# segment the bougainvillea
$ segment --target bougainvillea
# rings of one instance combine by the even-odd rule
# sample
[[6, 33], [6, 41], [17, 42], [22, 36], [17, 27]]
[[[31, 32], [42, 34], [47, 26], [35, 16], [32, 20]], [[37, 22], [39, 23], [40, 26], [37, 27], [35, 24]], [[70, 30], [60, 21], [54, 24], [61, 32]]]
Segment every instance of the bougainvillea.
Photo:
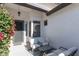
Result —
[[2, 41], [4, 37], [4, 35], [1, 31], [0, 33], [0, 41]]
[[5, 56], [9, 55], [9, 51], [10, 43], [11, 36], [13, 36], [15, 31], [14, 32], [15, 27], [13, 19], [9, 14], [6, 9], [2, 8], [0, 8], [0, 56]]

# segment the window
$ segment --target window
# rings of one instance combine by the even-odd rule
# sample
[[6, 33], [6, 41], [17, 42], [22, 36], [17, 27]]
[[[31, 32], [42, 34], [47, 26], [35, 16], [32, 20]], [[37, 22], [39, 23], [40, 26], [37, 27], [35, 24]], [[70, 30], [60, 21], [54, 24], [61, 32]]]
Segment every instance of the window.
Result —
[[17, 31], [24, 31], [24, 21], [20, 20], [15, 20], [16, 28]]

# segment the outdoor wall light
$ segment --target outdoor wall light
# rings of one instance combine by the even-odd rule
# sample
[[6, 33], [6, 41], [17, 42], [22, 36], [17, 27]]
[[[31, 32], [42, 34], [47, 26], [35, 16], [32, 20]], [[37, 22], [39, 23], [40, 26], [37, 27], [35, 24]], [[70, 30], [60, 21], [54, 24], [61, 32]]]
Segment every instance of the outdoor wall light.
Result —
[[21, 14], [20, 10], [19, 12], [18, 10], [18, 16], [22, 15]]

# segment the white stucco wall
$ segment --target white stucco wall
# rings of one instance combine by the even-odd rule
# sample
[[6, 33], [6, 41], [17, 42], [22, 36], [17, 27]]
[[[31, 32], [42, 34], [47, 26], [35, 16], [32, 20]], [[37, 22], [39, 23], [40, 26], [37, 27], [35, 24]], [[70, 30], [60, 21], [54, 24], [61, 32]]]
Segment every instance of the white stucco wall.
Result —
[[[79, 49], [79, 4], [72, 4], [58, 11], [53, 14], [52, 13], [49, 17], [48, 15], [48, 24], [46, 28], [46, 32], [47, 36], [46, 36], [50, 42], [51, 46], [55, 47], [56, 48], [60, 48], [58, 47], [62, 46], [66, 48], [69, 48], [74, 47], [74, 46], [78, 48], [78, 51]], [[77, 55], [79, 55], [79, 51], [77, 53]]]

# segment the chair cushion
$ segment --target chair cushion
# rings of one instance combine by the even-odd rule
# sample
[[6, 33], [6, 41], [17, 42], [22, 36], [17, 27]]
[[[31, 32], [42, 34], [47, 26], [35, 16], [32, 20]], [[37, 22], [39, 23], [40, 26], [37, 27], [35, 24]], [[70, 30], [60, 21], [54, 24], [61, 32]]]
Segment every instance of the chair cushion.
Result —
[[55, 51], [48, 54], [46, 55], [49, 56], [57, 56], [62, 52], [65, 50], [58, 49], [56, 50]]
[[48, 43], [47, 42], [43, 42], [42, 45], [48, 45]]

